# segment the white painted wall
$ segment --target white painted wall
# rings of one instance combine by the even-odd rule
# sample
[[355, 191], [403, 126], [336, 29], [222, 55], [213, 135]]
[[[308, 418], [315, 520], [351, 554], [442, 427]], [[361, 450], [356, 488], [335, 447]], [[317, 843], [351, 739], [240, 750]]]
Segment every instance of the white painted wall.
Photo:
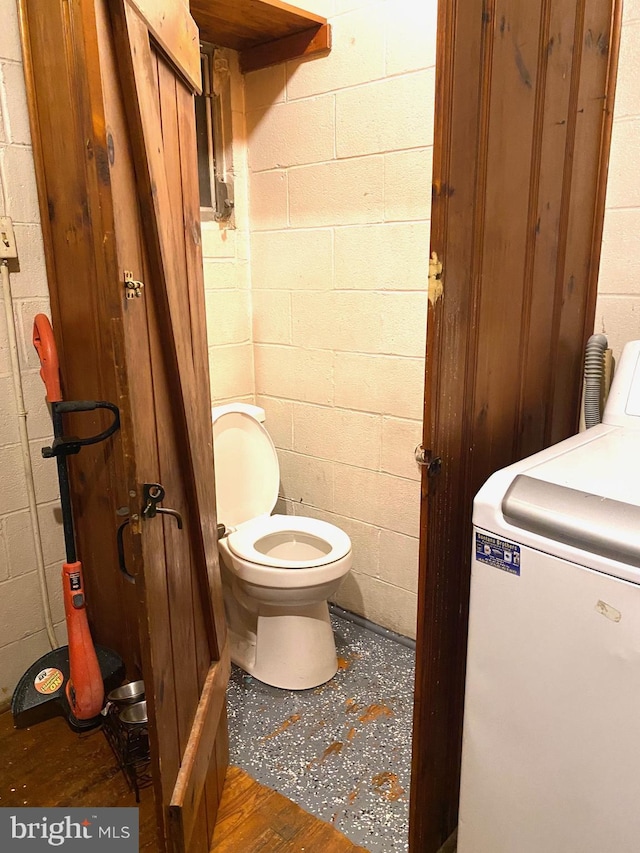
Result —
[[[36, 491], [53, 612], [58, 641], [65, 643], [60, 567], [64, 554], [55, 462], [41, 459], [40, 448], [51, 440], [51, 423], [44, 397], [44, 387], [39, 377], [37, 357], [31, 343], [31, 328], [34, 315], [39, 312], [50, 312], [23, 76], [15, 0], [0, 0], [0, 204], [1, 214], [13, 217], [21, 271], [12, 275], [13, 309], [18, 328], [20, 355], [33, 463], [36, 471]], [[35, 570], [36, 566], [18, 431], [18, 423], [12, 383], [4, 305], [0, 305], [0, 561], [0, 709], [9, 700], [15, 683], [26, 668], [49, 649]]]
[[640, 339], [640, 86], [638, 82], [640, 75], [640, 0], [625, 0], [613, 130], [612, 144], [599, 281], [595, 332], [605, 332], [616, 359], [626, 341]]
[[245, 85], [250, 198], [251, 274], [256, 399], [267, 410], [267, 425], [277, 444], [281, 468], [281, 509], [290, 514], [306, 514], [333, 522], [348, 532], [354, 543], [354, 569], [337, 594], [338, 603], [404, 635], [415, 636], [418, 560], [419, 470], [412, 455], [421, 435], [426, 320], [436, 19], [435, 0], [327, 0], [306, 3], [311, 11], [330, 16], [333, 38], [331, 55], [306, 62], [292, 62], [247, 75]]
[[202, 222], [202, 241], [212, 404], [222, 404], [236, 399], [253, 402], [255, 388], [252, 334], [249, 253], [249, 224], [244, 102], [244, 81], [239, 71], [237, 53], [229, 50], [218, 51], [220, 58], [227, 61], [230, 73], [231, 93], [232, 128], [229, 135], [233, 149], [235, 211], [232, 222]]

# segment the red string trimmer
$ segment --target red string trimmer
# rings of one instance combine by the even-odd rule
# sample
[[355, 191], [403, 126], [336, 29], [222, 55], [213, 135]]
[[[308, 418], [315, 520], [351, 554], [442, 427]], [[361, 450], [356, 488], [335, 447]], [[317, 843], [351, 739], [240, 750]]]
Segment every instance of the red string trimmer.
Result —
[[[52, 446], [41, 449], [44, 458], [56, 457], [66, 555], [62, 570], [64, 605], [69, 645], [54, 650], [39, 658], [20, 679], [12, 698], [12, 710], [16, 727], [24, 727], [57, 714], [65, 715], [74, 729], [90, 728], [100, 723], [105, 692], [119, 685], [124, 677], [124, 664], [115, 652], [93, 644], [88, 623], [82, 565], [77, 557], [73, 523], [67, 457], [79, 453], [82, 447], [102, 442], [112, 436], [120, 427], [119, 410], [114, 404], [103, 401], [63, 401], [60, 384], [59, 366], [53, 331], [46, 315], [40, 314], [34, 320], [33, 341], [41, 363], [40, 374], [44, 382], [53, 424], [54, 440]], [[86, 438], [64, 437], [63, 414], [93, 411], [106, 408], [113, 416], [112, 422], [102, 433]]]

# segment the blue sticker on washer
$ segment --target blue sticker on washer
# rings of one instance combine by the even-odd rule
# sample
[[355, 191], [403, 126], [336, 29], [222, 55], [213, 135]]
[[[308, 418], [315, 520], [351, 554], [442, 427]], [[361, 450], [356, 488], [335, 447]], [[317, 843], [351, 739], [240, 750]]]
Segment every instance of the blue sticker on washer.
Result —
[[484, 533], [476, 532], [476, 560], [486, 563], [511, 574], [520, 575], [520, 546], [516, 544]]

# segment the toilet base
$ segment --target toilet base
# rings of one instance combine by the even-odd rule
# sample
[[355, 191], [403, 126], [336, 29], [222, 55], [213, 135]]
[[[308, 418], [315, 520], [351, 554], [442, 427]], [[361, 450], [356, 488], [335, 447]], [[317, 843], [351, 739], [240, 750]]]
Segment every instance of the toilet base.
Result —
[[253, 616], [254, 623], [249, 631], [246, 617], [250, 615], [245, 612], [242, 627], [230, 619], [229, 632], [231, 660], [255, 678], [271, 686], [291, 690], [303, 690], [319, 686], [329, 680], [336, 674], [338, 666], [333, 630], [330, 621], [327, 602], [323, 601], [294, 609], [262, 606]]

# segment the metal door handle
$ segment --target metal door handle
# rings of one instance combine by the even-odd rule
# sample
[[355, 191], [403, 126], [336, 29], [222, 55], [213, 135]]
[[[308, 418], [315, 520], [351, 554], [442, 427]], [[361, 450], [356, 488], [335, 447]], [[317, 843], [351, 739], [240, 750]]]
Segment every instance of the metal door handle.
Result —
[[165, 496], [165, 489], [160, 483], [147, 483], [143, 485], [143, 495], [144, 503], [141, 515], [145, 519], [150, 519], [155, 517], [158, 513], [173, 516], [176, 520], [178, 529], [182, 530], [183, 526], [182, 518], [179, 512], [175, 510], [158, 506], [163, 500]]

